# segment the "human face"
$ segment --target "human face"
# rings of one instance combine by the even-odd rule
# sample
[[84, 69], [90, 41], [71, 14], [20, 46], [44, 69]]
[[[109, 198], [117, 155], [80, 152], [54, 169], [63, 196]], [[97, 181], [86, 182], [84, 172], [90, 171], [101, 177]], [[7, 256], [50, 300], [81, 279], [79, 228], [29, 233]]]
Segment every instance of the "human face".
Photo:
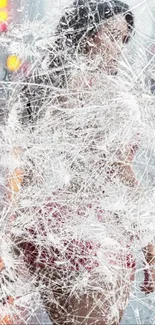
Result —
[[117, 67], [118, 59], [120, 55], [122, 50], [123, 44], [125, 41], [128, 31], [127, 23], [123, 15], [115, 15], [115, 16], [105, 21], [104, 23], [99, 29], [95, 36], [88, 40], [87, 45], [87, 53], [90, 59], [94, 61], [96, 59], [97, 59], [98, 65], [99, 68], [104, 70], [111, 74], [116, 74], [117, 72]]

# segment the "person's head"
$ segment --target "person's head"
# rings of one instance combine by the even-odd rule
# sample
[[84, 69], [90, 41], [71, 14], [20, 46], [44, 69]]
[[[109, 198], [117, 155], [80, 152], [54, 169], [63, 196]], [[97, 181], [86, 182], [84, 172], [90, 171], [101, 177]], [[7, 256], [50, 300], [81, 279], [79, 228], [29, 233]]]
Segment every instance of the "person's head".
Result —
[[117, 60], [123, 44], [127, 43], [130, 39], [134, 26], [134, 17], [127, 4], [116, 0], [76, 0], [71, 7], [67, 9], [65, 13], [60, 20], [57, 30], [58, 34], [61, 35], [58, 42], [64, 49], [66, 48], [73, 53], [77, 51], [89, 56], [90, 59], [94, 59], [99, 53], [100, 57], [100, 66], [101, 66], [110, 72], [114, 72]]

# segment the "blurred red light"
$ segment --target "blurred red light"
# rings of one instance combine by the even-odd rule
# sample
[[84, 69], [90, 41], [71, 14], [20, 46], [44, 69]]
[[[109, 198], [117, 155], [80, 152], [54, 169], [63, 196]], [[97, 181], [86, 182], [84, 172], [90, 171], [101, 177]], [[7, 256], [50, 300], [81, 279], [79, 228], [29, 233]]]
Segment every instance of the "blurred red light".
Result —
[[0, 32], [7, 32], [8, 28], [8, 27], [7, 23], [3, 22], [4, 23], [0, 23]]

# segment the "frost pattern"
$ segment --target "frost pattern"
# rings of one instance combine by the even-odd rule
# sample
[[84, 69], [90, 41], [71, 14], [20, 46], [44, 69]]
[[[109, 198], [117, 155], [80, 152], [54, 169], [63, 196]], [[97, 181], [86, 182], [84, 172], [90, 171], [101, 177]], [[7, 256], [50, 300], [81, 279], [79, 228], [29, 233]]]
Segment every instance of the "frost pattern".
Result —
[[[100, 51], [92, 57], [72, 46], [64, 31], [57, 29], [59, 19], [57, 14], [50, 26], [46, 20], [29, 22], [25, 21], [22, 26], [11, 26], [8, 36], [10, 52], [22, 55], [24, 61], [29, 61], [28, 70], [17, 74], [3, 86], [5, 91], [8, 86], [10, 94], [5, 101], [5, 114], [1, 129], [1, 180], [0, 265], [0, 317], [2, 324], [31, 324], [40, 305], [43, 305], [54, 325], [70, 324], [109, 325], [118, 324], [128, 301], [134, 275], [136, 265], [144, 262], [143, 248], [149, 243], [154, 243], [154, 216], [155, 210], [154, 201], [155, 195], [154, 188], [155, 180], [154, 171], [155, 149], [154, 126], [154, 108], [155, 98], [153, 92], [154, 53], [148, 46], [146, 51], [141, 40], [141, 35], [131, 35], [131, 41], [124, 49], [120, 48], [120, 35], [115, 35], [114, 45], [121, 52], [117, 75], [108, 74], [104, 66], [105, 62]], [[103, 23], [108, 44], [117, 29], [117, 22], [112, 17]], [[116, 63], [112, 53], [110, 63], [114, 69]], [[71, 11], [70, 2], [63, 2], [64, 7]], [[137, 62], [138, 54], [140, 58], [140, 67]], [[34, 318], [38, 324], [43, 321]], [[148, 52], [151, 58], [148, 65]], [[7, 38], [3, 44], [8, 46]], [[151, 46], [155, 45], [152, 38]], [[137, 51], [140, 45], [142, 50]]]

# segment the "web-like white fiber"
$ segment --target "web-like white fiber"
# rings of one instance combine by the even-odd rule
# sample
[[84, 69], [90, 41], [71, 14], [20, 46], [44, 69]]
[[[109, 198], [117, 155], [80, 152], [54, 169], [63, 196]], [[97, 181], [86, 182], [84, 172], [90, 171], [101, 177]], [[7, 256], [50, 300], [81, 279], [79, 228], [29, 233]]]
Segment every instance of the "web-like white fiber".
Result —
[[[154, 110], [155, 98], [150, 89], [150, 75], [153, 79], [154, 62], [152, 52], [150, 64], [148, 64], [148, 51], [144, 51], [147, 44], [139, 31], [131, 37], [131, 42], [121, 50], [117, 75], [111, 75], [99, 68], [100, 54], [88, 62], [88, 56], [77, 53], [73, 56], [67, 53], [67, 61], [54, 71], [62, 70], [66, 85], [59, 87], [60, 72], [51, 80], [50, 60], [55, 50], [55, 30], [60, 18], [60, 8], [54, 9], [51, 5], [50, 9], [55, 19], [47, 23], [46, 18], [38, 22], [25, 23], [21, 26], [12, 26], [9, 36], [11, 40], [10, 51], [23, 55], [25, 61], [29, 60], [28, 74], [26, 78], [18, 74], [7, 85], [10, 89], [10, 94], [6, 100], [5, 110], [6, 114], [5, 123], [1, 123], [1, 190], [4, 194], [1, 199], [0, 240], [0, 256], [4, 262], [4, 267], [0, 274], [0, 319], [6, 315], [10, 316], [10, 324], [21, 324], [32, 324], [32, 318], [42, 303], [55, 325], [71, 324], [112, 325], [119, 323], [120, 313], [125, 309], [131, 289], [134, 270], [134, 261], [143, 264], [145, 259], [142, 250], [148, 243], [154, 242], [155, 188], [155, 139], [154, 135], [155, 115]], [[8, 196], [8, 181], [17, 167], [25, 173], [20, 191], [13, 197]], [[31, 100], [33, 111], [28, 117], [27, 100]], [[6, 297], [14, 297], [14, 302], [10, 304]], [[64, 8], [71, 4], [64, 1]], [[148, 44], [153, 44], [153, 40], [148, 39]], [[34, 322], [42, 323], [39, 319]]]

